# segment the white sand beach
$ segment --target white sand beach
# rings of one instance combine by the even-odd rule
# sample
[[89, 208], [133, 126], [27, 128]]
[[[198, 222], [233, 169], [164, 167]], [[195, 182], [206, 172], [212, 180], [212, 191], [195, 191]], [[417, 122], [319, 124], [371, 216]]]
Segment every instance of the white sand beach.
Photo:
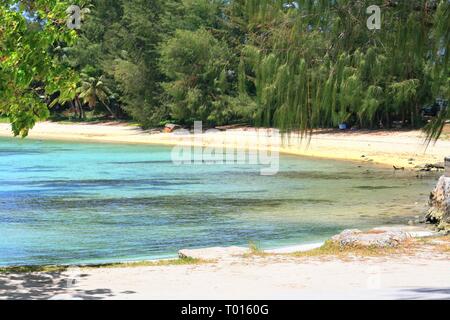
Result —
[[[416, 130], [411, 131], [372, 131], [316, 132], [311, 136], [303, 139], [294, 137], [281, 143], [280, 152], [295, 155], [365, 162], [402, 168], [413, 168], [419, 165], [443, 162], [444, 157], [450, 153], [450, 140], [446, 135], [436, 143], [432, 143], [427, 146], [423, 132]], [[48, 122], [40, 122], [30, 132], [28, 139], [66, 140], [70, 141], [139, 144], [174, 145], [186, 142], [186, 136], [174, 133], [165, 133], [145, 131], [136, 126], [118, 123], [84, 124], [64, 124]], [[255, 144], [258, 129], [250, 128], [242, 128], [207, 135], [203, 140], [210, 145], [225, 145], [235, 144], [237, 139], [242, 144], [251, 146]], [[0, 123], [0, 137], [12, 137], [9, 124]], [[268, 130], [260, 129], [263, 133]]]

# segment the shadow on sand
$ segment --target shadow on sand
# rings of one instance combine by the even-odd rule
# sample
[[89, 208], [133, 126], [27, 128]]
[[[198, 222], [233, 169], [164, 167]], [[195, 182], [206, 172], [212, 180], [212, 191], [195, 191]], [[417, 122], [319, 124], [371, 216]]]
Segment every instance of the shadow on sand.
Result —
[[412, 289], [406, 289], [402, 290], [401, 295], [402, 293], [403, 300], [450, 300], [450, 288], [416, 288]]
[[[110, 289], [80, 290], [75, 287], [70, 287], [74, 280], [62, 272], [47, 272], [45, 273], [12, 273], [0, 274], [0, 300], [36, 300], [59, 299], [96, 300], [114, 297]], [[83, 274], [79, 278], [87, 277], [87, 275]]]

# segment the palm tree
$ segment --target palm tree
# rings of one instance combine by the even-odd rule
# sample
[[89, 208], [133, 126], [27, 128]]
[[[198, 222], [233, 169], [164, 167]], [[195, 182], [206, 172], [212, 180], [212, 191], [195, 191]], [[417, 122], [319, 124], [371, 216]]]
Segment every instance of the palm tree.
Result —
[[83, 73], [82, 78], [81, 86], [77, 89], [78, 97], [82, 99], [85, 104], [88, 104], [91, 109], [95, 108], [99, 101], [110, 113], [116, 119], [116, 115], [108, 105], [109, 97], [111, 96], [111, 92], [109, 88], [105, 84], [103, 80], [103, 75], [98, 78], [88, 76]]

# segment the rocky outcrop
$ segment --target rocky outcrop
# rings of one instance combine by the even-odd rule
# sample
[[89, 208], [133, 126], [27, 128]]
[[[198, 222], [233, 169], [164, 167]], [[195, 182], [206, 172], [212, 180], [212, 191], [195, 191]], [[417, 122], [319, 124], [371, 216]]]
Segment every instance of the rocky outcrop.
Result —
[[409, 233], [404, 231], [398, 230], [392, 230], [374, 229], [370, 231], [364, 232], [357, 229], [350, 230], [345, 230], [340, 234], [332, 237], [331, 241], [338, 244], [341, 248], [352, 247], [366, 247], [381, 248], [396, 247], [403, 242], [408, 239], [412, 237]]
[[437, 225], [438, 229], [450, 231], [450, 177], [442, 176], [439, 180], [436, 187], [430, 196], [430, 209], [426, 217], [427, 222]]

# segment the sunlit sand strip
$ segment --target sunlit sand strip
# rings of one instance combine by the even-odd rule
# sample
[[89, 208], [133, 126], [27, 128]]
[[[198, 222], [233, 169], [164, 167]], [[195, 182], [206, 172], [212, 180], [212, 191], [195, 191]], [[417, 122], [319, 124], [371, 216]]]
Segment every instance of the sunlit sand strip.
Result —
[[[345, 132], [315, 133], [311, 137], [303, 138], [294, 136], [289, 139], [282, 139], [279, 152], [287, 154], [333, 159], [356, 161], [361, 164], [372, 163], [400, 168], [411, 169], [426, 164], [433, 164], [443, 162], [444, 158], [450, 151], [450, 141], [447, 137], [426, 147], [425, 138], [420, 131], [365, 131], [361, 132]], [[138, 127], [130, 125], [113, 123], [107, 124], [63, 124], [44, 122], [36, 125], [29, 135], [29, 139], [57, 140], [83, 142], [91, 142], [163, 145], [172, 146], [182, 144], [199, 145], [194, 139], [188, 141], [185, 135], [144, 131]], [[244, 128], [223, 132], [207, 133], [200, 144], [228, 148], [232, 148], [238, 145], [258, 146], [257, 139], [258, 135], [264, 134], [271, 135], [273, 131], [265, 129]], [[0, 126], [0, 136], [11, 137], [11, 130], [9, 124], [3, 123]]]

